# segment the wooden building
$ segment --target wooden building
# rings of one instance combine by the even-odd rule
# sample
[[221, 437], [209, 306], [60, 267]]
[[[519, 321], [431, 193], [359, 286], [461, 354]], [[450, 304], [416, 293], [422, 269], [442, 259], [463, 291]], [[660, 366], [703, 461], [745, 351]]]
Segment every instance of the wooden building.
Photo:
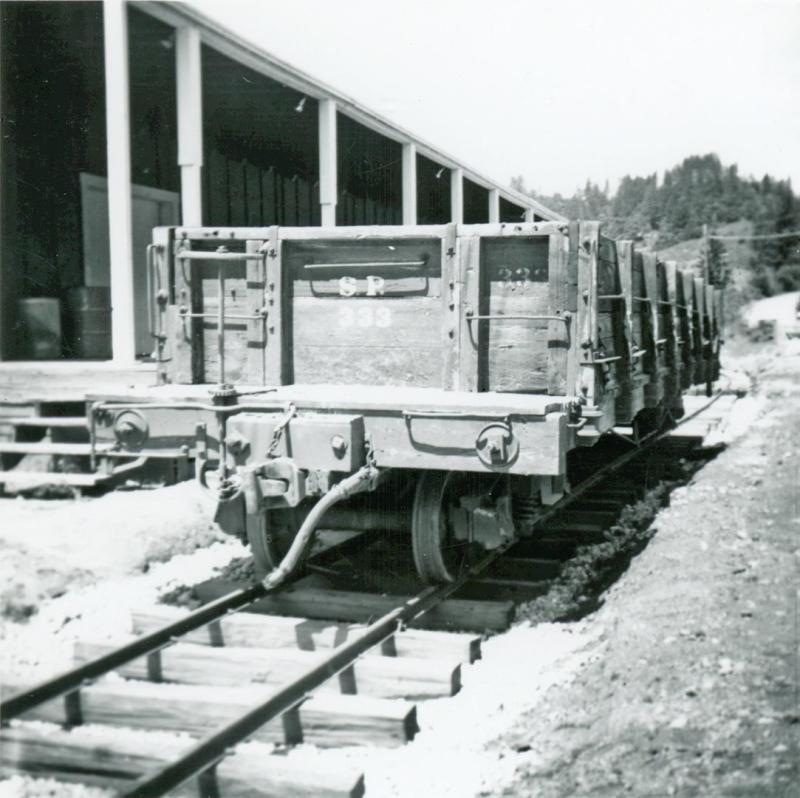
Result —
[[0, 2], [0, 82], [2, 86], [0, 296], [0, 389], [11, 384], [2, 374], [14, 374], [18, 385], [28, 384], [33, 375], [105, 374], [151, 379], [147, 249], [153, 227], [162, 224], [290, 226], [511, 221], [559, 218], [529, 197], [502, 186], [338, 92], [222, 28], [187, 5], [168, 2], [13, 2]]

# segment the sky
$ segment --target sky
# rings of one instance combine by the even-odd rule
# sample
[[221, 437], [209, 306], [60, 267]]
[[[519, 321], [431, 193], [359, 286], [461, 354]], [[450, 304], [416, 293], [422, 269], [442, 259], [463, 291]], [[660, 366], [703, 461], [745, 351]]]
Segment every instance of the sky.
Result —
[[252, 42], [356, 100], [503, 185], [520, 174], [528, 187], [546, 194], [571, 194], [588, 179], [614, 188], [621, 176], [661, 173], [690, 155], [716, 152], [724, 163], [737, 163], [741, 175], [790, 177], [796, 193], [800, 188], [800, 0], [595, 0], [393, 0], [188, 0], [190, 4]]

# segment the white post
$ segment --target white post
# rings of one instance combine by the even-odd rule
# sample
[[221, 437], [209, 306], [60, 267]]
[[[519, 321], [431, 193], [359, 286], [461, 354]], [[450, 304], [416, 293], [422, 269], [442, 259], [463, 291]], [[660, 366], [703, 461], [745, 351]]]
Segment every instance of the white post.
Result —
[[524, 208], [524, 222], [534, 222], [534, 210], [531, 208]]
[[488, 206], [488, 221], [491, 223], [498, 223], [500, 220], [500, 194], [499, 189], [489, 189]]
[[177, 101], [178, 157], [181, 175], [181, 200], [182, 224], [186, 226], [202, 226], [203, 115], [202, 110], [202, 70], [200, 34], [197, 28], [189, 26], [176, 28], [176, 79]]
[[112, 344], [113, 360], [120, 364], [130, 365], [136, 358], [135, 329], [131, 174], [127, 6], [124, 0], [104, 0], [104, 35], [107, 165], [110, 255], [110, 281], [112, 316]]
[[459, 224], [463, 223], [463, 170], [460, 168], [455, 168], [451, 170], [451, 222]]
[[402, 221], [404, 225], [415, 225], [417, 221], [417, 156], [416, 145], [412, 142], [404, 144], [402, 150]]
[[329, 99], [321, 99], [319, 103], [319, 168], [320, 190], [321, 224], [326, 227], [336, 225], [337, 185], [337, 114], [336, 101]]

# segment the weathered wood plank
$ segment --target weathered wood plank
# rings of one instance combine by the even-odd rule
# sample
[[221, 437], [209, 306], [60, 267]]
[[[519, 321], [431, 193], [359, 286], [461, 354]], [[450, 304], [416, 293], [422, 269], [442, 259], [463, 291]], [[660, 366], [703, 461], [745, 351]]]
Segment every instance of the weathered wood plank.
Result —
[[[161, 679], [182, 684], [208, 684], [235, 686], [250, 682], [281, 686], [298, 673], [311, 668], [324, 658], [324, 652], [275, 650], [235, 647], [212, 647], [187, 643], [177, 643], [162, 650], [159, 656]], [[460, 665], [451, 661], [418, 660], [413, 658], [365, 657], [360, 659], [337, 680], [330, 681], [320, 689], [325, 692], [331, 691], [382, 698], [418, 699], [454, 695], [460, 687]], [[77, 641], [74, 651], [75, 663], [81, 663], [110, 652], [118, 645], [102, 641]], [[118, 669], [124, 677], [147, 680], [151, 677], [146, 658], [140, 658]]]
[[208, 191], [208, 206], [206, 212], [207, 223], [213, 225], [230, 225], [230, 217], [228, 195], [227, 163], [225, 158], [213, 146], [210, 150], [206, 166]]
[[[544, 236], [527, 239], [515, 238], [481, 239], [481, 252], [483, 289], [487, 294], [488, 316], [515, 316], [548, 315], [550, 307], [548, 275], [549, 261], [549, 238]], [[487, 389], [499, 391], [546, 391], [548, 386], [548, 322], [525, 319], [513, 320], [491, 319], [485, 322], [486, 339]]]
[[[373, 621], [398, 606], [405, 599], [400, 596], [368, 594], [359, 592], [303, 588], [299, 589], [289, 589], [257, 601], [249, 607], [249, 611], [271, 614], [366, 623]], [[486, 630], [501, 631], [509, 627], [513, 606], [508, 602], [479, 602], [450, 599], [441, 603], [410, 625], [415, 628], [482, 632]], [[231, 591], [234, 585], [217, 580], [211, 580], [195, 587], [195, 591], [202, 602], [210, 601]]]
[[196, 368], [203, 363], [198, 361], [197, 346], [202, 345], [198, 335], [199, 327], [194, 321], [182, 318], [179, 312], [181, 308], [194, 312], [197, 308], [198, 294], [193, 283], [192, 262], [179, 260], [174, 257], [180, 250], [186, 247], [185, 243], [175, 242], [173, 246], [174, 272], [174, 303], [168, 306], [166, 314], [167, 333], [172, 354], [170, 373], [171, 380], [177, 383], [192, 384], [197, 376]]
[[480, 289], [481, 283], [480, 238], [476, 236], [460, 238], [460, 268], [463, 284], [461, 294], [460, 329], [459, 378], [459, 391], [476, 392], [482, 384], [481, 379], [485, 370], [482, 366], [482, 339], [484, 322], [470, 320], [469, 316], [480, 314]]
[[615, 422], [615, 393], [611, 367], [595, 360], [603, 360], [602, 354], [605, 348], [612, 349], [614, 328], [612, 319], [605, 313], [600, 312], [598, 296], [600, 289], [598, 282], [598, 271], [601, 267], [600, 251], [601, 239], [599, 222], [581, 222], [579, 226], [579, 299], [578, 322], [581, 369], [580, 374], [581, 389], [589, 404], [597, 406], [601, 414], [594, 422], [595, 429], [585, 428], [579, 432], [579, 437], [587, 434], [591, 437], [612, 427]]
[[298, 188], [297, 198], [298, 206], [298, 224], [304, 226], [309, 226], [311, 223], [311, 188], [308, 181], [302, 178], [298, 178], [297, 184]]
[[228, 175], [228, 195], [229, 199], [231, 224], [237, 226], [246, 226], [247, 222], [247, 217], [245, 175], [245, 163], [227, 159]]
[[602, 346], [607, 356], [620, 358], [604, 366], [605, 388], [607, 392], [615, 394], [614, 407], [615, 424], [620, 419], [629, 420], [630, 394], [632, 384], [630, 368], [630, 349], [628, 341], [624, 295], [621, 285], [619, 261], [616, 241], [601, 235], [598, 256], [598, 297], [606, 296], [614, 298], [602, 299], [598, 298], [598, 313], [600, 326], [602, 330]]
[[630, 355], [630, 373], [626, 395], [626, 400], [618, 404], [619, 417], [617, 421], [622, 423], [631, 422], [645, 406], [645, 395], [644, 386], [648, 379], [645, 373], [645, 353], [643, 341], [642, 314], [642, 303], [635, 299], [636, 295], [634, 287], [634, 246], [632, 241], [622, 241], [617, 243], [617, 248], [621, 290], [625, 298], [625, 322]]
[[574, 523], [596, 525], [602, 528], [609, 526], [616, 520], [616, 515], [613, 511], [590, 510], [575, 510], [567, 509], [563, 513], [559, 514], [559, 518], [567, 525]]
[[[549, 353], [547, 370], [548, 376], [547, 392], [551, 395], [566, 395], [569, 391], [567, 386], [568, 368], [568, 361], [574, 345], [573, 320], [569, 323], [550, 321], [548, 328], [548, 347]], [[569, 240], [561, 233], [549, 235], [548, 247], [549, 314], [563, 316], [567, 311], [569, 286], [568, 282], [567, 263], [569, 252]]]
[[561, 571], [561, 564], [559, 560], [512, 556], [506, 555], [497, 560], [488, 571], [488, 575], [492, 577], [534, 581], [557, 578]]
[[456, 595], [465, 598], [504, 600], [516, 602], [524, 602], [532, 600], [546, 593], [551, 583], [544, 581], [533, 581], [486, 576], [477, 578], [467, 583]]
[[675, 261], [667, 261], [664, 265], [668, 297], [671, 304], [672, 312], [675, 381], [675, 389], [676, 395], [683, 388], [688, 387], [688, 364], [690, 356], [687, 313], [683, 300], [682, 281]]
[[[285, 648], [312, 651], [330, 650], [342, 644], [365, 629], [365, 625], [340, 623], [325, 620], [277, 616], [242, 612], [226, 616], [210, 625], [193, 631], [182, 637], [183, 642], [202, 644], [275, 649]], [[480, 657], [480, 637], [473, 634], [407, 629], [397, 633], [365, 656], [383, 655], [424, 659], [442, 659], [469, 664]], [[132, 631], [136, 634], [147, 634], [186, 615], [185, 611], [174, 607], [160, 606], [145, 612], [132, 613]]]
[[644, 311], [647, 315], [652, 338], [652, 349], [653, 353], [651, 378], [646, 395], [648, 399], [648, 406], [652, 406], [661, 402], [665, 394], [664, 369], [666, 365], [663, 344], [659, 344], [659, 340], [663, 338], [662, 322], [660, 317], [658, 304], [659, 298], [657, 264], [656, 254], [644, 251], [641, 255], [642, 261], [642, 274], [644, 290], [644, 295], [648, 301]]
[[294, 380], [300, 382], [340, 382], [372, 384], [406, 384], [433, 387], [442, 385], [442, 301], [441, 296], [442, 242], [436, 238], [409, 240], [398, 238], [393, 244], [369, 240], [297, 242], [287, 247], [284, 255], [288, 278], [292, 280], [291, 327]]
[[246, 203], [247, 225], [252, 227], [264, 224], [262, 211], [261, 188], [261, 171], [258, 166], [245, 162], [244, 165], [244, 172]]
[[335, 381], [337, 374], [341, 376], [341, 382], [352, 385], [392, 385], [401, 384], [419, 387], [437, 387], [441, 380], [441, 348], [426, 346], [417, 348], [365, 346], [355, 356], [356, 348], [349, 345], [298, 345], [292, 348], [294, 358], [296, 381], [308, 384], [330, 384]]
[[286, 319], [286, 309], [287, 299], [284, 295], [284, 271], [282, 259], [282, 243], [279, 238], [279, 228], [272, 227], [267, 237], [268, 247], [265, 269], [266, 284], [265, 297], [267, 316], [267, 322], [265, 350], [265, 383], [269, 385], [285, 385], [289, 380], [289, 360], [287, 352]]
[[[225, 382], [245, 382], [248, 360], [248, 339], [249, 321], [231, 317], [251, 314], [244, 263], [225, 268], [225, 317], [224, 326]], [[218, 333], [219, 329], [217, 316], [219, 304], [217, 264], [200, 262], [194, 272], [201, 284], [203, 295], [201, 306], [207, 317], [199, 321], [201, 325], [203, 361], [202, 368], [203, 382], [221, 382]]]
[[[2, 729], [0, 751], [4, 775], [19, 772], [50, 776], [59, 780], [115, 789], [129, 785], [130, 781], [167, 764], [185, 751], [187, 742], [139, 732], [134, 735], [116, 735], [111, 739], [94, 729], [77, 728], [70, 731], [21, 725]], [[360, 798], [364, 793], [363, 774], [346, 762], [320, 764], [319, 761], [282, 756], [271, 756], [261, 751], [239, 751], [222, 759], [215, 770], [221, 798], [306, 798], [310, 795], [326, 798]], [[197, 781], [192, 778], [169, 793], [184, 798], [196, 798], [198, 791]]]
[[170, 266], [174, 244], [173, 228], [161, 227], [153, 230], [154, 258], [154, 283], [152, 287], [154, 305], [155, 331], [163, 337], [155, 342], [158, 359], [157, 368], [157, 383], [162, 384], [168, 381], [170, 367], [172, 363], [174, 348], [174, 331], [168, 314], [171, 300], [172, 282]]
[[680, 377], [677, 357], [676, 334], [674, 316], [674, 298], [670, 298], [666, 267], [665, 263], [658, 259], [657, 264], [658, 315], [659, 321], [660, 339], [664, 341], [662, 346], [663, 364], [665, 371], [664, 388], [666, 397], [670, 405], [674, 405], [678, 398], [680, 391]]
[[[145, 730], [182, 731], [199, 737], [236, 719], [260, 702], [266, 700], [273, 691], [267, 687], [252, 685], [228, 687], [218, 685], [211, 689], [203, 685], [162, 684], [142, 681], [106, 681], [83, 687], [79, 692], [82, 723], [87, 724], [104, 724]], [[305, 743], [325, 747], [356, 745], [395, 747], [411, 740], [418, 730], [415, 705], [402, 700], [350, 695], [319, 694], [306, 699], [301, 705], [257, 730], [250, 739], [266, 743], [289, 744]], [[46, 721], [63, 725], [69, 723], [64, 700], [57, 699], [40, 705], [24, 715], [22, 719]], [[23, 686], [3, 684], [2, 696], [14, 694]]]
[[[276, 225], [279, 223], [278, 214], [278, 204], [276, 198], [276, 182], [274, 168], [261, 172], [261, 189], [263, 225]], [[262, 228], [267, 234], [269, 236], [269, 228]]]
[[460, 346], [459, 314], [461, 313], [461, 282], [458, 273], [460, 268], [459, 247], [455, 225], [449, 225], [446, 234], [441, 243], [442, 251], [441, 320], [442, 376], [439, 384], [446, 390], [457, 390], [459, 382]]
[[295, 177], [290, 178], [284, 177], [282, 181], [283, 196], [284, 218], [283, 224], [294, 226], [298, 225], [297, 185]]
[[[244, 379], [247, 384], [262, 385], [266, 383], [265, 361], [266, 343], [266, 318], [253, 318], [248, 323], [247, 355]], [[246, 314], [258, 314], [266, 310], [266, 275], [265, 256], [249, 260], [246, 265], [247, 303]], [[246, 241], [246, 252], [257, 254], [262, 250], [264, 242], [259, 240]]]

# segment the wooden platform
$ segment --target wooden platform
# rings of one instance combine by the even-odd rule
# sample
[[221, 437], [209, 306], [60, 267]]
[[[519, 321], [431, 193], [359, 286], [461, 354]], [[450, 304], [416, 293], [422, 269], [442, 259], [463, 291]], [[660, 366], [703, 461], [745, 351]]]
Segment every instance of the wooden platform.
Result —
[[122, 366], [111, 361], [99, 362], [59, 360], [55, 361], [12, 361], [0, 362], [0, 404], [17, 404], [22, 405], [43, 402], [70, 402], [83, 401], [90, 392], [122, 392], [154, 386], [156, 382], [155, 363], [144, 363]]

